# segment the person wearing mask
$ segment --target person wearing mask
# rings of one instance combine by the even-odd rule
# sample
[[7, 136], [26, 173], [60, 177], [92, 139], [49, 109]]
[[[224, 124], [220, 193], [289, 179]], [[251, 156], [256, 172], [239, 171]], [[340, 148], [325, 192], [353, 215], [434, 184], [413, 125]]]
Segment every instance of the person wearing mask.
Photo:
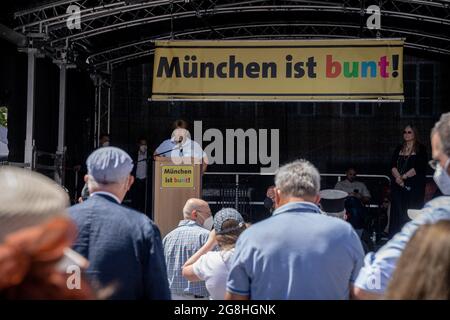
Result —
[[172, 124], [173, 131], [170, 139], [164, 140], [157, 148], [154, 153], [155, 161], [162, 157], [163, 158], [170, 157], [175, 162], [181, 159], [193, 158], [195, 163], [202, 163], [202, 174], [206, 171], [208, 164], [208, 158], [206, 154], [198, 143], [190, 138], [191, 136], [188, 130], [188, 125], [186, 121], [182, 120], [177, 120]]
[[196, 282], [189, 281], [182, 276], [182, 267], [190, 257], [200, 249], [207, 241], [213, 224], [213, 220], [208, 203], [203, 200], [195, 198], [191, 198], [186, 203], [183, 209], [183, 218], [177, 227], [165, 236], [163, 240], [164, 252], [166, 261], [169, 284], [173, 300], [181, 300], [207, 299], [209, 295], [205, 285], [204, 281]]
[[450, 220], [450, 112], [441, 115], [440, 119], [435, 125], [431, 132], [432, 159], [429, 163], [431, 167], [435, 170], [433, 178], [443, 195], [428, 202], [421, 211], [417, 218], [409, 222], [389, 241], [375, 253], [371, 252], [367, 254], [364, 260], [364, 265], [358, 276], [353, 289], [354, 296], [359, 299], [378, 299], [382, 298], [396, 268], [398, 261], [410, 239], [421, 225], [437, 223], [442, 220]]
[[110, 146], [110, 135], [106, 133], [104, 133], [100, 135], [99, 140], [99, 148], [102, 147], [106, 147]]
[[135, 166], [133, 172], [134, 177], [135, 175], [135, 182], [132, 189], [133, 199], [133, 207], [138, 211], [143, 212], [147, 214], [146, 210], [147, 206], [147, 193], [148, 164], [148, 149], [147, 142], [146, 138], [142, 137], [138, 139], [138, 150], [136, 151], [135, 162]]
[[275, 209], [275, 186], [273, 185], [271, 186], [269, 186], [266, 192], [266, 197], [264, 200], [264, 206], [267, 210], [268, 212], [267, 216], [273, 215], [272, 214]]
[[[212, 300], [223, 300], [226, 292], [226, 283], [236, 242], [239, 236], [246, 228], [243, 218], [239, 212], [232, 208], [224, 208], [215, 214], [214, 219], [214, 228], [211, 232], [207, 243], [198, 251], [184, 264], [182, 274], [188, 280], [193, 282], [198, 281], [205, 281], [206, 287]], [[220, 251], [212, 251], [218, 245]]]
[[161, 300], [170, 299], [166, 269], [160, 233], [158, 227], [146, 216], [139, 212], [121, 205], [124, 198], [134, 181], [134, 177], [130, 174], [133, 167], [133, 162], [130, 156], [123, 150], [113, 147], [102, 147], [93, 152], [88, 158], [86, 162], [88, 170], [85, 180], [88, 186], [90, 196], [87, 200], [69, 208], [70, 215], [77, 225], [78, 229], [78, 236], [73, 246], [74, 250], [89, 260], [90, 264], [87, 273], [92, 283], [97, 283], [102, 287], [114, 286], [114, 291], [109, 298], [124, 300], [146, 299]]

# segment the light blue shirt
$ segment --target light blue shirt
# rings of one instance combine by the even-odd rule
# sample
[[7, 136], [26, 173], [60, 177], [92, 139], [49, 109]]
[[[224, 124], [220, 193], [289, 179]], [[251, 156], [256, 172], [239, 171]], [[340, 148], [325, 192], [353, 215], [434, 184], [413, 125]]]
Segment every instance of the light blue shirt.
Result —
[[166, 157], [191, 157], [199, 159], [206, 157], [206, 153], [202, 149], [200, 145], [197, 142], [187, 138], [185, 142], [180, 146], [172, 139], [168, 139], [162, 142], [158, 147], [155, 152], [156, 154], [165, 153], [159, 156]]
[[405, 225], [400, 232], [396, 235], [380, 249], [375, 253], [371, 252], [364, 258], [364, 266], [361, 270], [355, 283], [355, 286], [372, 293], [383, 294], [387, 288], [389, 282], [394, 272], [398, 260], [407, 244], [417, 229], [422, 225], [435, 223], [441, 220], [450, 220], [450, 196], [443, 196], [432, 200], [425, 205], [420, 216]]
[[227, 291], [235, 294], [250, 296], [252, 300], [275, 299], [283, 300], [290, 299], [349, 299], [349, 286], [355, 279], [362, 265], [364, 254], [360, 240], [350, 224], [340, 219], [323, 215], [315, 204], [307, 202], [291, 202], [277, 209], [271, 217], [250, 227], [238, 239], [227, 283]]

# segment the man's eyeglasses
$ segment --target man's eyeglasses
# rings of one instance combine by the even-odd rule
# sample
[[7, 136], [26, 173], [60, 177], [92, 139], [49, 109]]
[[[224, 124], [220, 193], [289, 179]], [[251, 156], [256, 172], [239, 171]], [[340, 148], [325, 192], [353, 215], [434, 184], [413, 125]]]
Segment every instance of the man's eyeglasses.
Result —
[[412, 134], [412, 131], [405, 131], [407, 130], [403, 131], [403, 134]]
[[435, 159], [431, 160], [428, 163], [430, 167], [434, 170], [436, 170], [437, 166], [439, 162], [439, 160], [433, 160]]

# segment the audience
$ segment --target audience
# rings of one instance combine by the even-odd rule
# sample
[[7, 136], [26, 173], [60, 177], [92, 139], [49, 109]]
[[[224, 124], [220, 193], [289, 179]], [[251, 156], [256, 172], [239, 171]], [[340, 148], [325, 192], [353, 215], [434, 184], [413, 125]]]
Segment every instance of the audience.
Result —
[[92, 283], [96, 283], [102, 287], [114, 286], [114, 291], [109, 299], [170, 299], [166, 270], [160, 234], [159, 230], [147, 216], [121, 205], [124, 198], [133, 183], [133, 178], [130, 174], [133, 166], [131, 157], [123, 150], [113, 147], [102, 147], [93, 152], [86, 161], [88, 173], [84, 178], [88, 186], [90, 196], [86, 201], [69, 208], [69, 213], [78, 226], [78, 236], [73, 249], [89, 260], [90, 264], [87, 272]]
[[[28, 170], [11, 167], [1, 167], [0, 172], [0, 234], [0, 299], [93, 299], [95, 295], [82, 276], [79, 280], [80, 289], [70, 290], [67, 285], [69, 274], [66, 273], [64, 261], [69, 253], [69, 248], [76, 237], [76, 227], [69, 218], [66, 211], [69, 201], [67, 194], [51, 180], [41, 175]], [[79, 264], [80, 269], [84, 264]]]
[[[450, 299], [450, 112], [442, 115], [431, 131], [432, 159], [429, 164], [435, 171], [433, 178], [443, 196], [432, 199], [398, 234], [375, 253], [371, 252], [365, 258], [360, 239], [352, 226], [344, 220], [349, 210], [351, 223], [352, 212], [343, 205], [349, 198], [363, 206], [371, 196], [366, 187], [354, 180], [356, 173], [352, 168], [347, 171], [347, 180], [335, 186], [337, 190], [320, 190], [320, 175], [316, 168], [306, 160], [299, 160], [286, 164], [277, 171], [274, 185], [267, 190], [265, 205], [272, 215], [248, 228], [239, 212], [231, 208], [221, 209], [213, 218], [207, 202], [194, 198], [188, 200], [183, 209], [183, 221], [161, 241], [159, 228], [146, 216], [121, 204], [133, 182], [133, 161], [125, 151], [104, 144], [87, 158], [86, 188], [80, 203], [67, 209], [68, 197], [62, 188], [47, 178], [31, 171], [9, 167], [0, 167], [0, 299], [99, 299], [101, 288], [112, 288], [108, 299], [175, 299], [180, 300], [203, 299], [255, 300], [320, 299]], [[69, 290], [67, 265], [77, 265], [84, 272], [79, 280], [80, 289]], [[375, 227], [378, 234], [385, 226], [389, 208], [389, 198], [385, 195], [380, 205], [380, 219]]]
[[255, 224], [241, 234], [237, 242], [227, 283], [226, 299], [254, 300], [277, 299], [350, 299], [350, 286], [355, 279], [363, 262], [363, 249], [357, 235], [350, 224], [340, 219], [323, 215], [317, 205], [319, 201], [320, 179], [319, 172], [312, 164], [304, 160], [298, 160], [281, 167], [276, 174], [275, 181], [276, 188], [275, 197], [276, 209], [271, 217]]
[[[182, 275], [190, 281], [205, 281], [206, 287], [210, 295], [210, 298], [214, 300], [223, 300], [226, 292], [226, 284], [231, 258], [234, 252], [234, 246], [239, 236], [246, 228], [243, 218], [239, 212], [231, 208], [224, 208], [215, 214], [214, 219], [214, 228], [210, 233], [207, 243], [188, 260], [183, 267]], [[217, 244], [221, 251], [212, 251]]]
[[397, 264], [397, 267], [387, 288], [386, 299], [405, 300], [450, 300], [450, 221], [440, 221], [434, 224], [428, 224], [420, 226], [406, 246]]
[[434, 180], [441, 191], [445, 196], [439, 197], [432, 200], [427, 203], [422, 210], [422, 214], [416, 219], [406, 224], [400, 232], [375, 253], [369, 253], [364, 260], [365, 264], [360, 273], [355, 283], [354, 292], [355, 297], [361, 299], [379, 299], [384, 295], [388, 284], [395, 270], [397, 262], [407, 244], [413, 235], [420, 226], [426, 224], [432, 224], [444, 220], [450, 220], [450, 170], [449, 166], [450, 162], [450, 112], [442, 115], [440, 119], [435, 125], [431, 132], [432, 160], [429, 164], [435, 168]]
[[209, 295], [204, 282], [192, 282], [185, 279], [182, 275], [182, 267], [190, 257], [202, 247], [207, 242], [210, 231], [213, 225], [213, 220], [208, 203], [200, 199], [190, 198], [186, 203], [183, 209], [183, 219], [175, 229], [165, 236], [163, 242], [170, 290], [172, 295], [172, 299], [177, 300], [207, 299]]

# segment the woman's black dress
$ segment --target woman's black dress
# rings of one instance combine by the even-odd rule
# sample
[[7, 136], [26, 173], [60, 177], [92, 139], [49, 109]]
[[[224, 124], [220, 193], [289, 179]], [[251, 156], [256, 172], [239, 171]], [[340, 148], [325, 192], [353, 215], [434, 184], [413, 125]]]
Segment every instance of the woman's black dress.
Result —
[[392, 176], [391, 189], [392, 203], [391, 207], [389, 229], [389, 235], [392, 236], [399, 232], [405, 223], [406, 223], [410, 220], [407, 214], [407, 209], [420, 209], [424, 206], [425, 183], [426, 168], [428, 158], [426, 150], [423, 145], [419, 145], [417, 152], [407, 156], [401, 155], [399, 154], [403, 145], [399, 145], [395, 150], [392, 157], [391, 168], [396, 167], [400, 174], [402, 175], [411, 169], [414, 168], [416, 172], [415, 176], [405, 180], [405, 187], [401, 187], [395, 182], [395, 178]]

